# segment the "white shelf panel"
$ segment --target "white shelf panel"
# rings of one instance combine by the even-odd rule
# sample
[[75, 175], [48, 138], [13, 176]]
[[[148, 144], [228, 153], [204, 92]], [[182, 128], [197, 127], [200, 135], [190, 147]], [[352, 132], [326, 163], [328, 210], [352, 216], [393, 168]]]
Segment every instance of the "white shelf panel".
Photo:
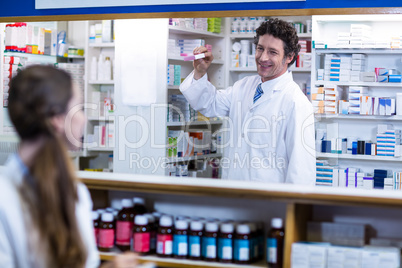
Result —
[[[180, 61], [185, 62], [184, 59], [184, 57], [174, 56], [168, 56], [168, 60]], [[224, 64], [224, 61], [223, 60], [215, 59], [214, 59], [211, 64], [220, 64], [220, 65]], [[190, 63], [192, 63], [192, 61], [187, 61]]]
[[96, 48], [111, 48], [115, 47], [115, 43], [111, 42], [112, 43], [89, 43], [89, 47]]
[[[245, 33], [247, 34], [242, 33], [238, 33], [236, 34], [231, 34], [228, 36], [232, 39], [255, 39], [253, 38], [257, 35], [255, 33], [249, 34], [251, 33]], [[299, 33], [298, 36], [300, 38], [311, 38], [312, 36], [312, 34], [310, 33]]]
[[109, 117], [99, 116], [88, 116], [88, 121], [115, 121], [115, 117], [113, 116]]
[[380, 161], [400, 162], [402, 162], [402, 157], [398, 157], [380, 156], [362, 155], [342, 154], [322, 153], [316, 153], [316, 157], [319, 158], [341, 159], [356, 160], [361, 160]]
[[92, 81], [93, 80], [89, 81], [89, 84], [96, 85], [114, 85], [114, 81], [112, 80], [106, 80]]
[[94, 147], [90, 148], [87, 148], [88, 151], [106, 152], [113, 152], [114, 149], [113, 148], [105, 147]]
[[179, 87], [181, 86], [177, 85], [168, 85], [168, 89], [177, 90], [179, 90]]
[[84, 152], [82, 151], [68, 151], [68, 153], [71, 158], [80, 157], [84, 156]]
[[167, 126], [187, 126], [204, 125], [214, 125], [221, 124], [224, 122], [221, 120], [212, 120], [210, 121], [199, 121], [181, 122], [167, 122]]
[[200, 155], [197, 156], [181, 157], [169, 157], [167, 163], [184, 162], [190, 161], [193, 160], [200, 160], [202, 159], [222, 157], [222, 154], [218, 153], [214, 154]]
[[360, 54], [402, 54], [402, 49], [397, 49], [377, 48], [372, 48], [368, 49], [356, 48], [357, 49], [349, 48], [330, 48], [328, 49], [316, 49], [316, 54], [353, 54], [357, 53]]
[[220, 38], [224, 38], [224, 36], [222, 33], [218, 34], [219, 33], [213, 33], [208, 31], [204, 31], [196, 29], [192, 29], [188, 28], [175, 26], [169, 25], [169, 27], [168, 28], [170, 33], [180, 34], [187, 35], [196, 35], [199, 37], [205, 37]]
[[312, 33], [299, 33], [298, 36], [300, 38], [312, 38]]
[[310, 67], [306, 68], [302, 68], [298, 67], [300, 68], [290, 68], [289, 71], [293, 72], [306, 73], [311, 72], [311, 68]]
[[321, 85], [325, 84], [326, 85], [328, 84], [342, 86], [360, 86], [377, 87], [396, 88], [402, 88], [402, 83], [389, 83], [369, 82], [348, 82], [328, 81], [315, 81], [315, 85]]
[[315, 118], [317, 119], [326, 120], [333, 120], [331, 119], [338, 120], [367, 120], [392, 121], [402, 121], [402, 116], [396, 116], [398, 115], [390, 116], [369, 115], [354, 115], [332, 114], [315, 114]]
[[245, 67], [238, 67], [236, 68], [230, 68], [229, 71], [234, 72], [256, 72], [257, 70], [256, 66], [255, 68]]

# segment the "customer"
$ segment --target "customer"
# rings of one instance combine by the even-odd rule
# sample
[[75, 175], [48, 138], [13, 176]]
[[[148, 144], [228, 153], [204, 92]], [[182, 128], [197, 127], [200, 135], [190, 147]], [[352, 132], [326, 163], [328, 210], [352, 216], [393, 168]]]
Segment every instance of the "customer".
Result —
[[289, 23], [278, 19], [269, 19], [256, 29], [256, 36], [254, 42], [256, 46], [255, 58], [258, 75], [250, 76], [243, 78], [225, 90], [217, 90], [208, 80], [207, 72], [214, 56], [204, 47], [199, 47], [194, 50], [194, 54], [205, 53], [205, 58], [193, 61], [194, 70], [179, 87], [181, 91], [192, 107], [208, 117], [221, 116], [229, 116], [229, 125], [231, 132], [224, 147], [225, 155], [220, 163], [223, 170], [222, 179], [295, 183], [313, 185], [315, 176], [314, 119], [312, 105], [294, 81], [288, 69], [296, 60], [300, 48], [296, 31]]
[[[9, 93], [9, 114], [21, 141], [18, 152], [10, 157], [0, 177], [0, 267], [37, 268], [60, 268], [65, 267], [78, 268], [99, 267], [99, 257], [95, 243], [91, 216], [92, 202], [87, 188], [77, 180], [66, 146], [79, 145], [83, 131], [85, 119], [82, 109], [73, 109], [82, 105], [81, 96], [67, 73], [50, 66], [35, 65], [27, 68], [16, 75], [11, 81]], [[136, 267], [136, 256], [132, 254], [120, 256], [112, 263], [107, 264], [108, 267]], [[69, 111], [74, 111], [70, 118]]]

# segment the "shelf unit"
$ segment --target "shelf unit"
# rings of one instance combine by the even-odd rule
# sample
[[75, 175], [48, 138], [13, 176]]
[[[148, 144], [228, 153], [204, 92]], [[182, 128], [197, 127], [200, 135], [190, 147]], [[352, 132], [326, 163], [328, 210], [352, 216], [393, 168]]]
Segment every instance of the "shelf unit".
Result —
[[[372, 29], [372, 35], [374, 39], [383, 40], [391, 40], [391, 35], [402, 31], [395, 24], [396, 20], [402, 21], [393, 15], [387, 16], [376, 15], [368, 16], [313, 16], [313, 40], [326, 42], [330, 48], [324, 49], [313, 49], [312, 58], [312, 70], [322, 69], [325, 55], [332, 54], [349, 57], [353, 54], [365, 54], [364, 71], [373, 71], [376, 67], [400, 69], [400, 58], [402, 54], [402, 49], [372, 48], [332, 48], [333, 44], [337, 39], [338, 32], [350, 32], [350, 24], [363, 24], [370, 25]], [[325, 128], [328, 123], [338, 123], [338, 134], [339, 138], [355, 137], [361, 140], [376, 142], [377, 124], [387, 124], [391, 125], [396, 129], [401, 129], [402, 125], [402, 115], [387, 116], [343, 114], [316, 114], [316, 129]], [[378, 168], [396, 171], [400, 170], [400, 158], [378, 156], [341, 154], [317, 153], [317, 158], [326, 159], [331, 163], [333, 161], [342, 168], [351, 167], [361, 168], [361, 172], [372, 174], [374, 169]], [[369, 88], [364, 95], [379, 97], [390, 97], [395, 98], [398, 90], [402, 89], [402, 83], [357, 82], [320, 81], [316, 79], [317, 74], [313, 73], [311, 79], [311, 86], [334, 85], [339, 86], [342, 92], [340, 99], [347, 100], [347, 94], [349, 86], [363, 86]], [[383, 31], [383, 27], [387, 27], [388, 31]], [[374, 163], [378, 161], [382, 164]]]
[[167, 163], [175, 163], [186, 162], [196, 160], [203, 160], [213, 158], [218, 158], [222, 157], [222, 154], [218, 153], [214, 153], [216, 154], [209, 154], [193, 156], [183, 157], [173, 157], [167, 159], [169, 160], [165, 162]]
[[223, 121], [221, 120], [211, 120], [207, 121], [198, 121], [180, 122], [167, 122], [167, 126], [170, 127], [187, 126], [185, 127], [196, 126], [213, 125], [219, 125], [223, 124]]
[[109, 42], [111, 43], [89, 43], [89, 47], [92, 48], [114, 48], [115, 46], [114, 42]]
[[[307, 231], [306, 225], [308, 221], [323, 217], [321, 211], [329, 212], [331, 207], [336, 211], [347, 211], [345, 215], [353, 209], [357, 210], [361, 221], [367, 222], [370, 217], [378, 220], [377, 209], [385, 221], [394, 221], [395, 226], [399, 226], [402, 220], [401, 214], [396, 209], [402, 210], [402, 196], [399, 191], [380, 191], [359, 189], [320, 187], [286, 184], [269, 184], [256, 182], [232, 181], [206, 179], [178, 178], [174, 179], [158, 176], [154, 176], [127, 174], [112, 174], [92, 172], [78, 172], [78, 176], [87, 186], [91, 191], [132, 191], [137, 195], [158, 197], [167, 195], [170, 199], [179, 197], [189, 201], [211, 199], [219, 195], [219, 199], [211, 200], [211, 206], [219, 206], [223, 202], [222, 210], [234, 200], [241, 200], [249, 205], [248, 211], [253, 211], [260, 214], [259, 205], [263, 206], [267, 209], [276, 206], [286, 209], [285, 225], [286, 235], [285, 234], [284, 268], [290, 268], [291, 243], [305, 240]], [[240, 267], [236, 265], [220, 266], [220, 264], [204, 262], [192, 262], [147, 256], [140, 258], [140, 262], [155, 262], [158, 266], [169, 267]], [[101, 253], [101, 257], [104, 261], [113, 259], [114, 254]], [[266, 264], [256, 264], [241, 267], [266, 267]], [[375, 221], [371, 221], [373, 228], [379, 226]], [[382, 235], [385, 229], [377, 229]], [[400, 233], [398, 227], [393, 232]], [[355, 223], [359, 222], [358, 218], [354, 218]], [[347, 222], [347, 216], [342, 219]], [[201, 209], [201, 205], [197, 208]]]

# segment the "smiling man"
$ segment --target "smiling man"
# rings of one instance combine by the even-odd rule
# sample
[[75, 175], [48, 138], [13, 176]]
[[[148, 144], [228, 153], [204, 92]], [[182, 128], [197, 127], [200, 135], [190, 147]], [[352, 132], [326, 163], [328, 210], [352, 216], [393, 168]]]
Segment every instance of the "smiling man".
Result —
[[256, 31], [254, 42], [256, 49], [255, 57], [258, 75], [250, 76], [241, 79], [225, 90], [217, 90], [208, 80], [207, 71], [213, 59], [213, 55], [204, 47], [198, 47], [194, 50], [194, 54], [205, 53], [205, 58], [193, 61], [194, 70], [181, 84], [180, 89], [192, 107], [206, 116], [224, 116], [230, 119], [229, 127], [231, 131], [224, 149], [225, 154], [221, 161], [222, 179], [274, 182], [281, 182], [313, 185], [315, 180], [314, 117], [312, 105], [294, 81], [288, 67], [292, 65], [297, 57], [300, 48], [296, 31], [289, 23], [278, 19], [271, 19], [261, 24]]

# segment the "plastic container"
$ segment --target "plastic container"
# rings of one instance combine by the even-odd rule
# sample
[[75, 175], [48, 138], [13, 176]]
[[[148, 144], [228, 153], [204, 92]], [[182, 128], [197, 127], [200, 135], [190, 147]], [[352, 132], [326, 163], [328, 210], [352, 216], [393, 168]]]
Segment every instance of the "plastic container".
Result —
[[249, 264], [250, 262], [250, 227], [246, 224], [239, 224], [236, 228], [236, 233], [234, 239], [234, 262], [238, 264]]
[[95, 241], [96, 245], [98, 245], [99, 233], [99, 222], [100, 216], [98, 211], [92, 211], [91, 216], [92, 216], [94, 232]]
[[218, 238], [218, 259], [220, 262], [227, 263], [232, 263], [233, 261], [233, 241], [234, 225], [231, 223], [223, 223], [220, 227], [220, 232]]
[[173, 221], [171, 216], [170, 216], [165, 215], [160, 218], [159, 227], [157, 235], [157, 245], [156, 252], [159, 257], [171, 257], [173, 253]]
[[217, 261], [217, 247], [218, 227], [218, 223], [216, 222], [207, 222], [205, 226], [205, 230], [204, 235], [202, 241], [202, 256], [204, 260], [209, 261]]
[[173, 256], [176, 258], [180, 259], [184, 259], [188, 257], [188, 222], [184, 217], [183, 219], [177, 220], [176, 219], [175, 225], [175, 229], [173, 237]]
[[200, 221], [193, 221], [190, 223], [189, 242], [189, 259], [196, 260], [200, 260], [201, 258], [201, 241], [203, 234], [203, 223]]
[[114, 219], [113, 213], [105, 212], [102, 214], [101, 221], [99, 227], [99, 242], [98, 247], [99, 251], [105, 252], [109, 252], [114, 248], [115, 234], [115, 227], [113, 223]]
[[133, 208], [133, 204], [131, 199], [122, 199], [122, 210], [120, 210], [117, 216], [116, 223], [116, 247], [123, 251], [127, 251], [131, 249], [131, 244], [132, 232], [134, 224], [134, 220], [135, 216]]
[[283, 265], [283, 257], [284, 237], [285, 233], [283, 227], [283, 222], [281, 218], [273, 218], [271, 221], [271, 229], [268, 233], [267, 244], [267, 262], [269, 267], [276, 268], [281, 268]]
[[135, 222], [133, 230], [133, 251], [143, 255], [149, 254], [151, 251], [151, 229], [148, 224], [148, 218], [144, 215], [137, 215], [135, 218]]

